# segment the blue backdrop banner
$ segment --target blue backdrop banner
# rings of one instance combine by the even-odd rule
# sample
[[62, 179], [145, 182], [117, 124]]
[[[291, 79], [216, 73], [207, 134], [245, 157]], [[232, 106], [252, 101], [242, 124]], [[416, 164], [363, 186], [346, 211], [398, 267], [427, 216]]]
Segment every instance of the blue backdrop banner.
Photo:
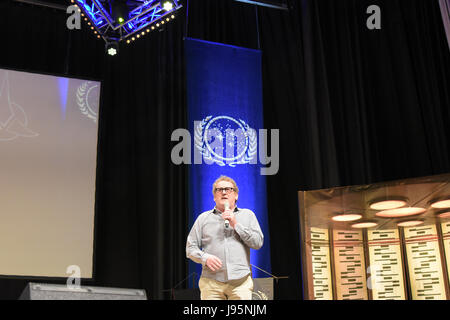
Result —
[[[264, 246], [259, 250], [251, 250], [251, 263], [271, 273], [270, 258], [270, 244], [267, 212], [266, 179], [260, 170], [262, 166], [258, 158], [258, 133], [263, 126], [261, 51], [187, 38], [185, 41], [188, 115], [189, 131], [191, 135], [192, 158], [189, 172], [190, 228], [200, 213], [213, 209], [215, 205], [212, 192], [212, 184], [221, 175], [229, 176], [235, 180], [239, 188], [238, 207], [252, 210], [256, 215], [264, 235]], [[200, 274], [201, 266], [190, 261], [189, 271]], [[267, 275], [252, 267], [253, 277], [267, 277]]]

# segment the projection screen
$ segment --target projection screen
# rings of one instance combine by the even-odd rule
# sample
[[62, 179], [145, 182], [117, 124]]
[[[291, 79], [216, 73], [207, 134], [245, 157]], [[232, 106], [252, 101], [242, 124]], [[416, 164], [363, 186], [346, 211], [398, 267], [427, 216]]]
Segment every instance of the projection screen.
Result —
[[[98, 117], [101, 83], [97, 82], [46, 75], [0, 69], [0, 276], [67, 277], [79, 267], [81, 278], [92, 278], [93, 272], [94, 222], [96, 163], [97, 155]], [[79, 266], [71, 269], [67, 274], [69, 266]]]

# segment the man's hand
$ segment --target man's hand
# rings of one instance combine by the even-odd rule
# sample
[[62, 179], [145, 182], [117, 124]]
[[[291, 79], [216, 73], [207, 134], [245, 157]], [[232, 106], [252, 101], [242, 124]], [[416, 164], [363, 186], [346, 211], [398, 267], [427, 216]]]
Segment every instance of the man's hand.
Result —
[[222, 214], [222, 218], [225, 220], [229, 220], [230, 224], [231, 227], [234, 228], [236, 223], [236, 219], [234, 214], [232, 210], [230, 209], [228, 210], [227, 210], [223, 213]]
[[219, 270], [222, 266], [222, 261], [217, 257], [212, 255], [206, 260], [206, 264], [209, 269], [214, 272], [215, 271]]

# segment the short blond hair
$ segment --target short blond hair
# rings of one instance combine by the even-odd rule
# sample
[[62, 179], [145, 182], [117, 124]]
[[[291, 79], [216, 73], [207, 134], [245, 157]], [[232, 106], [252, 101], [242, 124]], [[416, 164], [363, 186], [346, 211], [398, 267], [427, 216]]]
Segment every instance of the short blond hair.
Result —
[[220, 182], [221, 181], [227, 181], [231, 183], [232, 183], [234, 191], [235, 191], [238, 195], [239, 191], [238, 187], [235, 181], [231, 178], [227, 176], [221, 175], [218, 179], [217, 178], [213, 184], [212, 189], [213, 196], [215, 194], [216, 184]]

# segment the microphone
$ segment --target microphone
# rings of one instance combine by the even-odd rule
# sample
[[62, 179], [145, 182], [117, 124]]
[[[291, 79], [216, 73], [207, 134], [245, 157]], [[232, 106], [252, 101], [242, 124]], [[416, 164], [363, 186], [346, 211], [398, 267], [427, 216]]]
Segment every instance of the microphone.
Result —
[[[225, 211], [229, 210], [230, 208], [229, 202], [227, 201], [224, 203], [225, 207]], [[229, 220], [225, 220], [224, 225], [225, 223], [225, 228], [229, 228], [229, 224], [230, 224]]]

